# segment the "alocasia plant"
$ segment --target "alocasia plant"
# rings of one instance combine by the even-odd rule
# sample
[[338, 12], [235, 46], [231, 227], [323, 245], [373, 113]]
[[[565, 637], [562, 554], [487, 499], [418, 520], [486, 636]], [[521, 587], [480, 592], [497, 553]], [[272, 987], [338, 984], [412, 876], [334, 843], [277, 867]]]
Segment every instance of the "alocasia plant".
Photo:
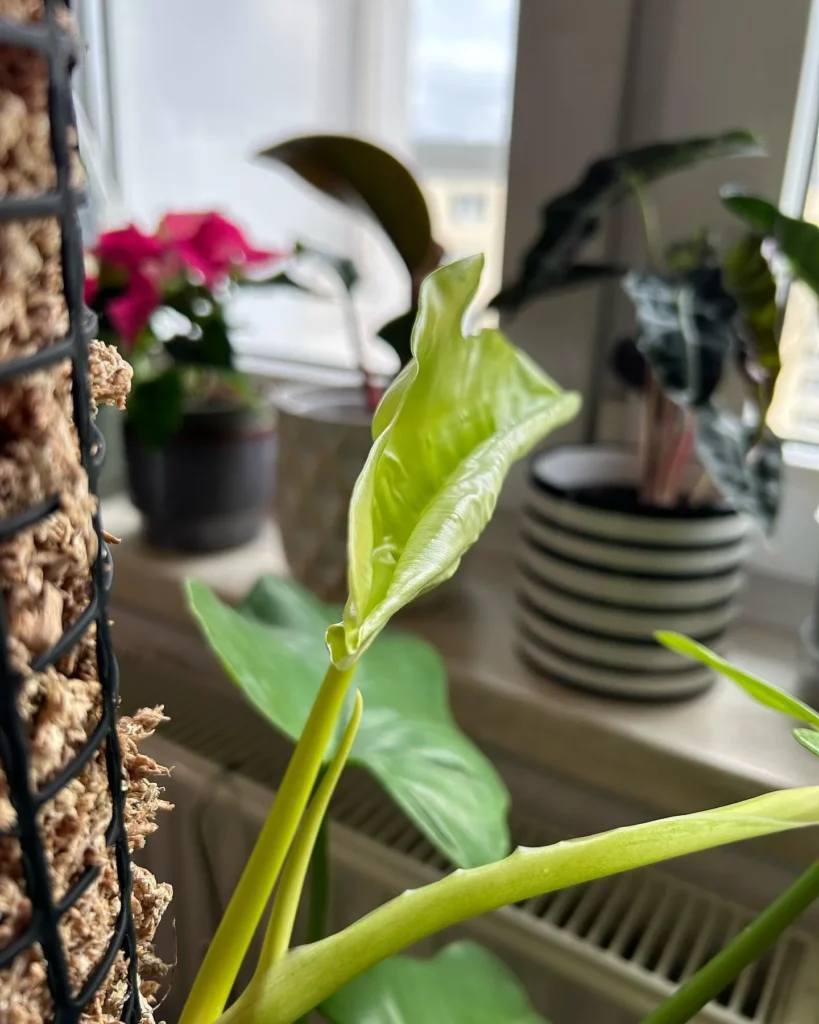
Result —
[[[510, 903], [672, 857], [752, 837], [819, 822], [819, 786], [772, 793], [741, 803], [685, 816], [641, 824], [540, 849], [521, 849], [494, 863], [455, 872], [427, 886], [403, 894], [336, 934], [288, 952], [295, 913], [311, 854], [333, 787], [364, 723], [367, 679], [350, 705], [348, 694], [356, 667], [377, 655], [379, 634], [392, 615], [415, 596], [449, 576], [490, 517], [505, 473], [512, 461], [573, 414], [579, 404], [533, 366], [496, 331], [465, 339], [461, 329], [463, 314], [477, 286], [483, 260], [472, 258], [434, 272], [424, 284], [413, 340], [413, 360], [385, 396], [374, 423], [375, 442], [350, 506], [350, 593], [341, 621], [326, 632], [331, 661], [306, 720], [274, 697], [279, 667], [291, 672], [297, 660], [314, 658], [315, 639], [308, 636], [278, 636], [281, 666], [255, 658], [244, 663], [258, 702], [295, 736], [300, 723], [302, 732], [270, 813], [190, 995], [181, 1024], [290, 1024], [321, 1003], [339, 1015], [375, 1001], [373, 1021], [390, 1020], [383, 1009], [407, 968], [404, 961], [382, 967], [351, 988], [345, 986], [425, 936]], [[277, 881], [277, 889], [262, 952], [253, 981], [233, 1005], [222, 1012], [252, 936]], [[229, 628], [221, 634], [220, 656], [234, 672], [246, 655], [250, 634], [239, 626], [240, 644]], [[449, 955], [426, 967], [435, 987], [447, 992], [449, 971], [461, 969], [458, 956]], [[194, 588], [193, 599], [209, 621], [223, 614]], [[293, 626], [287, 609], [278, 610], [284, 633]], [[515, 1010], [532, 1016], [524, 1001], [512, 1000]], [[261, 644], [266, 625], [251, 634]], [[222, 622], [235, 627], [241, 613]]]

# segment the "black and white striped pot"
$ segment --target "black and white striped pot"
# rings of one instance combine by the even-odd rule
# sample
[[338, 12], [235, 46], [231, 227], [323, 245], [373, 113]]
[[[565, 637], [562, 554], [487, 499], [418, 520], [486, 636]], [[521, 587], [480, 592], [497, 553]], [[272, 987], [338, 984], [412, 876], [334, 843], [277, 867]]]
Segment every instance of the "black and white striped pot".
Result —
[[622, 447], [572, 446], [540, 454], [532, 462], [523, 518], [518, 593], [518, 650], [529, 666], [552, 679], [602, 694], [644, 700], [678, 699], [699, 693], [714, 681], [711, 671], [683, 659], [657, 644], [652, 635], [656, 629], [677, 630], [709, 644], [717, 643], [733, 616], [750, 526], [748, 519], [724, 507], [658, 509], [638, 505], [635, 489], [637, 455]]

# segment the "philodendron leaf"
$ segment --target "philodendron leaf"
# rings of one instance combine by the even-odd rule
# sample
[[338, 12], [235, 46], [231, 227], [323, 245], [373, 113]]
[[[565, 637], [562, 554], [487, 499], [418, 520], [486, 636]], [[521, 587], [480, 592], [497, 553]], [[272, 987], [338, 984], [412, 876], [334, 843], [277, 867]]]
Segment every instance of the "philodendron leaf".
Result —
[[[598, 160], [589, 166], [578, 184], [549, 201], [541, 212], [541, 233], [524, 256], [518, 278], [507, 285], [491, 304], [499, 308], [515, 310], [530, 299], [566, 285], [583, 245], [597, 233], [604, 213], [634, 189], [648, 184], [666, 175], [692, 166], [704, 160], [724, 157], [760, 155], [763, 151], [754, 136], [744, 131], [731, 131], [710, 137], [693, 138], [640, 147]], [[607, 276], [607, 268], [600, 267], [597, 277]]]
[[807, 729], [802, 728], [794, 730], [793, 735], [801, 745], [815, 755], [819, 757], [819, 732], [813, 729]]
[[710, 667], [738, 685], [757, 702], [799, 721], [819, 727], [819, 713], [792, 695], [755, 675], [735, 666], [707, 647], [679, 633], [667, 631], [659, 631], [655, 633], [656, 639], [667, 648]]
[[735, 189], [723, 189], [722, 196], [723, 204], [733, 213], [739, 217], [756, 232], [771, 240], [780, 254], [787, 260], [791, 275], [802, 280], [819, 296], [819, 227], [806, 221], [790, 217], [780, 212], [774, 204], [761, 197], [744, 193]]
[[323, 1004], [321, 1011], [333, 1024], [477, 1024], [547, 1024], [534, 1010], [522, 986], [502, 962], [482, 947], [470, 941], [461, 941], [450, 945], [428, 960], [397, 956], [384, 961], [348, 984]]
[[772, 528], [779, 508], [782, 477], [782, 443], [768, 428], [763, 430], [760, 438], [758, 428], [748, 426], [732, 412], [709, 405], [697, 411], [696, 446], [697, 456], [714, 483], [734, 508], [751, 514], [769, 534]]
[[564, 392], [497, 330], [484, 330], [474, 337], [463, 337], [461, 322], [478, 288], [484, 257], [476, 256], [445, 266], [424, 280], [412, 342], [413, 358], [386, 393], [373, 419], [374, 444], [351, 498], [348, 528], [349, 595], [342, 623], [331, 627], [327, 637], [336, 666], [350, 667], [397, 610], [452, 575], [466, 550], [475, 542], [491, 516], [507, 470], [549, 432], [573, 418], [579, 407], [579, 396]]
[[[420, 639], [390, 631], [380, 636], [363, 658], [356, 673], [355, 686], [361, 691], [365, 708], [349, 761], [369, 770], [435, 847], [457, 866], [466, 867], [494, 861], [508, 852], [508, 793], [491, 764], [455, 725], [448, 707], [445, 668], [435, 648]], [[324, 605], [297, 584], [272, 576], [263, 576], [236, 610], [228, 606], [203, 584], [192, 580], [186, 583], [189, 606], [225, 670], [259, 712], [294, 741], [299, 738], [329, 661], [323, 635], [338, 610]]]
[[655, 378], [668, 396], [679, 405], [698, 407], [707, 402], [721, 381], [727, 358], [735, 338], [732, 322], [737, 303], [723, 290], [719, 268], [697, 268], [683, 273], [663, 274], [632, 271], [624, 278], [623, 287], [635, 305], [639, 331], [637, 347], [650, 364]]
[[260, 156], [286, 166], [315, 188], [338, 201], [375, 219], [383, 227], [411, 274], [429, 262], [433, 243], [429, 210], [420, 187], [407, 167], [385, 150], [363, 139], [340, 135], [311, 135], [288, 139], [261, 152]]

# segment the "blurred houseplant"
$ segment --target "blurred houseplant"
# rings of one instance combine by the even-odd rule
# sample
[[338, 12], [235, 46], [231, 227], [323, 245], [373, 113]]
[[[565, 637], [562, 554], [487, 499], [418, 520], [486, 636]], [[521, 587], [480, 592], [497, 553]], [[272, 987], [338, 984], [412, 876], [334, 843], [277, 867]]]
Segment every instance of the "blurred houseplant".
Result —
[[[362, 329], [352, 297], [357, 277], [350, 261], [334, 259], [329, 264], [335, 271], [345, 318], [346, 335], [361, 375], [361, 387], [292, 386], [281, 389], [274, 398], [279, 418], [279, 450], [277, 468], [277, 512], [285, 554], [294, 577], [323, 599], [341, 599], [346, 588], [346, 513], [354, 484], [370, 450], [372, 414], [380, 396], [379, 386], [368, 371]], [[421, 281], [439, 262], [443, 252], [432, 236], [429, 211], [422, 192], [410, 170], [390, 153], [362, 139], [338, 135], [310, 135], [286, 140], [263, 151], [259, 156], [298, 175], [304, 182], [375, 224], [388, 238], [406, 266], [410, 283], [409, 310], [381, 328], [378, 335], [395, 350], [400, 367], [409, 362], [411, 329], [415, 319]]]
[[260, 399], [245, 376], [236, 369], [224, 304], [233, 286], [244, 280], [246, 271], [258, 270], [284, 258], [282, 253], [253, 248], [234, 224], [216, 212], [168, 213], [151, 236], [134, 225], [102, 233], [90, 254], [85, 300], [99, 316], [100, 336], [118, 346], [134, 367], [134, 382], [124, 427], [130, 494], [144, 516], [147, 539], [158, 547], [185, 550], [213, 550], [239, 545], [257, 534], [272, 492], [274, 452], [273, 413]]
[[[641, 395], [641, 424], [638, 451], [592, 445], [552, 451], [533, 462], [524, 526], [526, 561], [521, 580], [521, 649], [530, 664], [571, 684], [623, 696], [656, 699], [686, 696], [706, 687], [714, 676], [703, 666], [685, 667], [649, 641], [655, 628], [674, 627], [708, 641], [716, 640], [730, 619], [747, 541], [748, 514], [769, 530], [779, 502], [780, 444], [764, 423], [779, 366], [775, 283], [760, 250], [761, 236], [753, 233], [721, 252], [705, 233], [664, 248], [647, 186], [659, 178], [707, 159], [760, 154], [760, 146], [748, 132], [735, 131], [716, 136], [656, 144], [595, 161], [575, 187], [545, 204], [540, 235], [524, 257], [520, 273], [493, 301], [499, 309], [514, 312], [531, 300], [569, 286], [618, 276], [636, 308], [636, 336], [616, 345], [613, 366], [625, 383]], [[581, 248], [600, 230], [602, 213], [629, 196], [637, 198], [645, 229], [646, 267], [640, 270], [580, 261]], [[741, 412], [732, 411], [725, 385], [738, 375], [743, 383]]]

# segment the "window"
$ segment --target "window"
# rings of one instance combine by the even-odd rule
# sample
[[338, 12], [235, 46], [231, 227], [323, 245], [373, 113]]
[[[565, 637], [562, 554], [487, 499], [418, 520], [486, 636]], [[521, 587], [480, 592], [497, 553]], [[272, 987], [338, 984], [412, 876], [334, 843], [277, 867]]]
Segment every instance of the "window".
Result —
[[[322, 131], [360, 133], [394, 150], [414, 164], [429, 196], [438, 239], [452, 256], [484, 250], [489, 252], [491, 288], [499, 282], [505, 202], [505, 165], [515, 50], [516, 0], [299, 0], [239, 0], [227, 6], [219, 0], [140, 0], [139, 4], [80, 0], [81, 24], [91, 44], [91, 63], [81, 83], [80, 99], [95, 133], [85, 150], [100, 149], [98, 195], [104, 195], [103, 226], [131, 218], [150, 226], [169, 208], [220, 207], [245, 225], [258, 244], [276, 246], [300, 239], [353, 257], [363, 272], [356, 303], [372, 337], [380, 324], [405, 308], [410, 282], [382, 238], [289, 176], [252, 160], [258, 148], [292, 134]], [[337, 304], [281, 291], [240, 297], [234, 311], [237, 345], [248, 354], [341, 366], [352, 365]], [[374, 368], [391, 366], [390, 355], [373, 343]], [[467, 199], [461, 216], [448, 198], [453, 189]]]

